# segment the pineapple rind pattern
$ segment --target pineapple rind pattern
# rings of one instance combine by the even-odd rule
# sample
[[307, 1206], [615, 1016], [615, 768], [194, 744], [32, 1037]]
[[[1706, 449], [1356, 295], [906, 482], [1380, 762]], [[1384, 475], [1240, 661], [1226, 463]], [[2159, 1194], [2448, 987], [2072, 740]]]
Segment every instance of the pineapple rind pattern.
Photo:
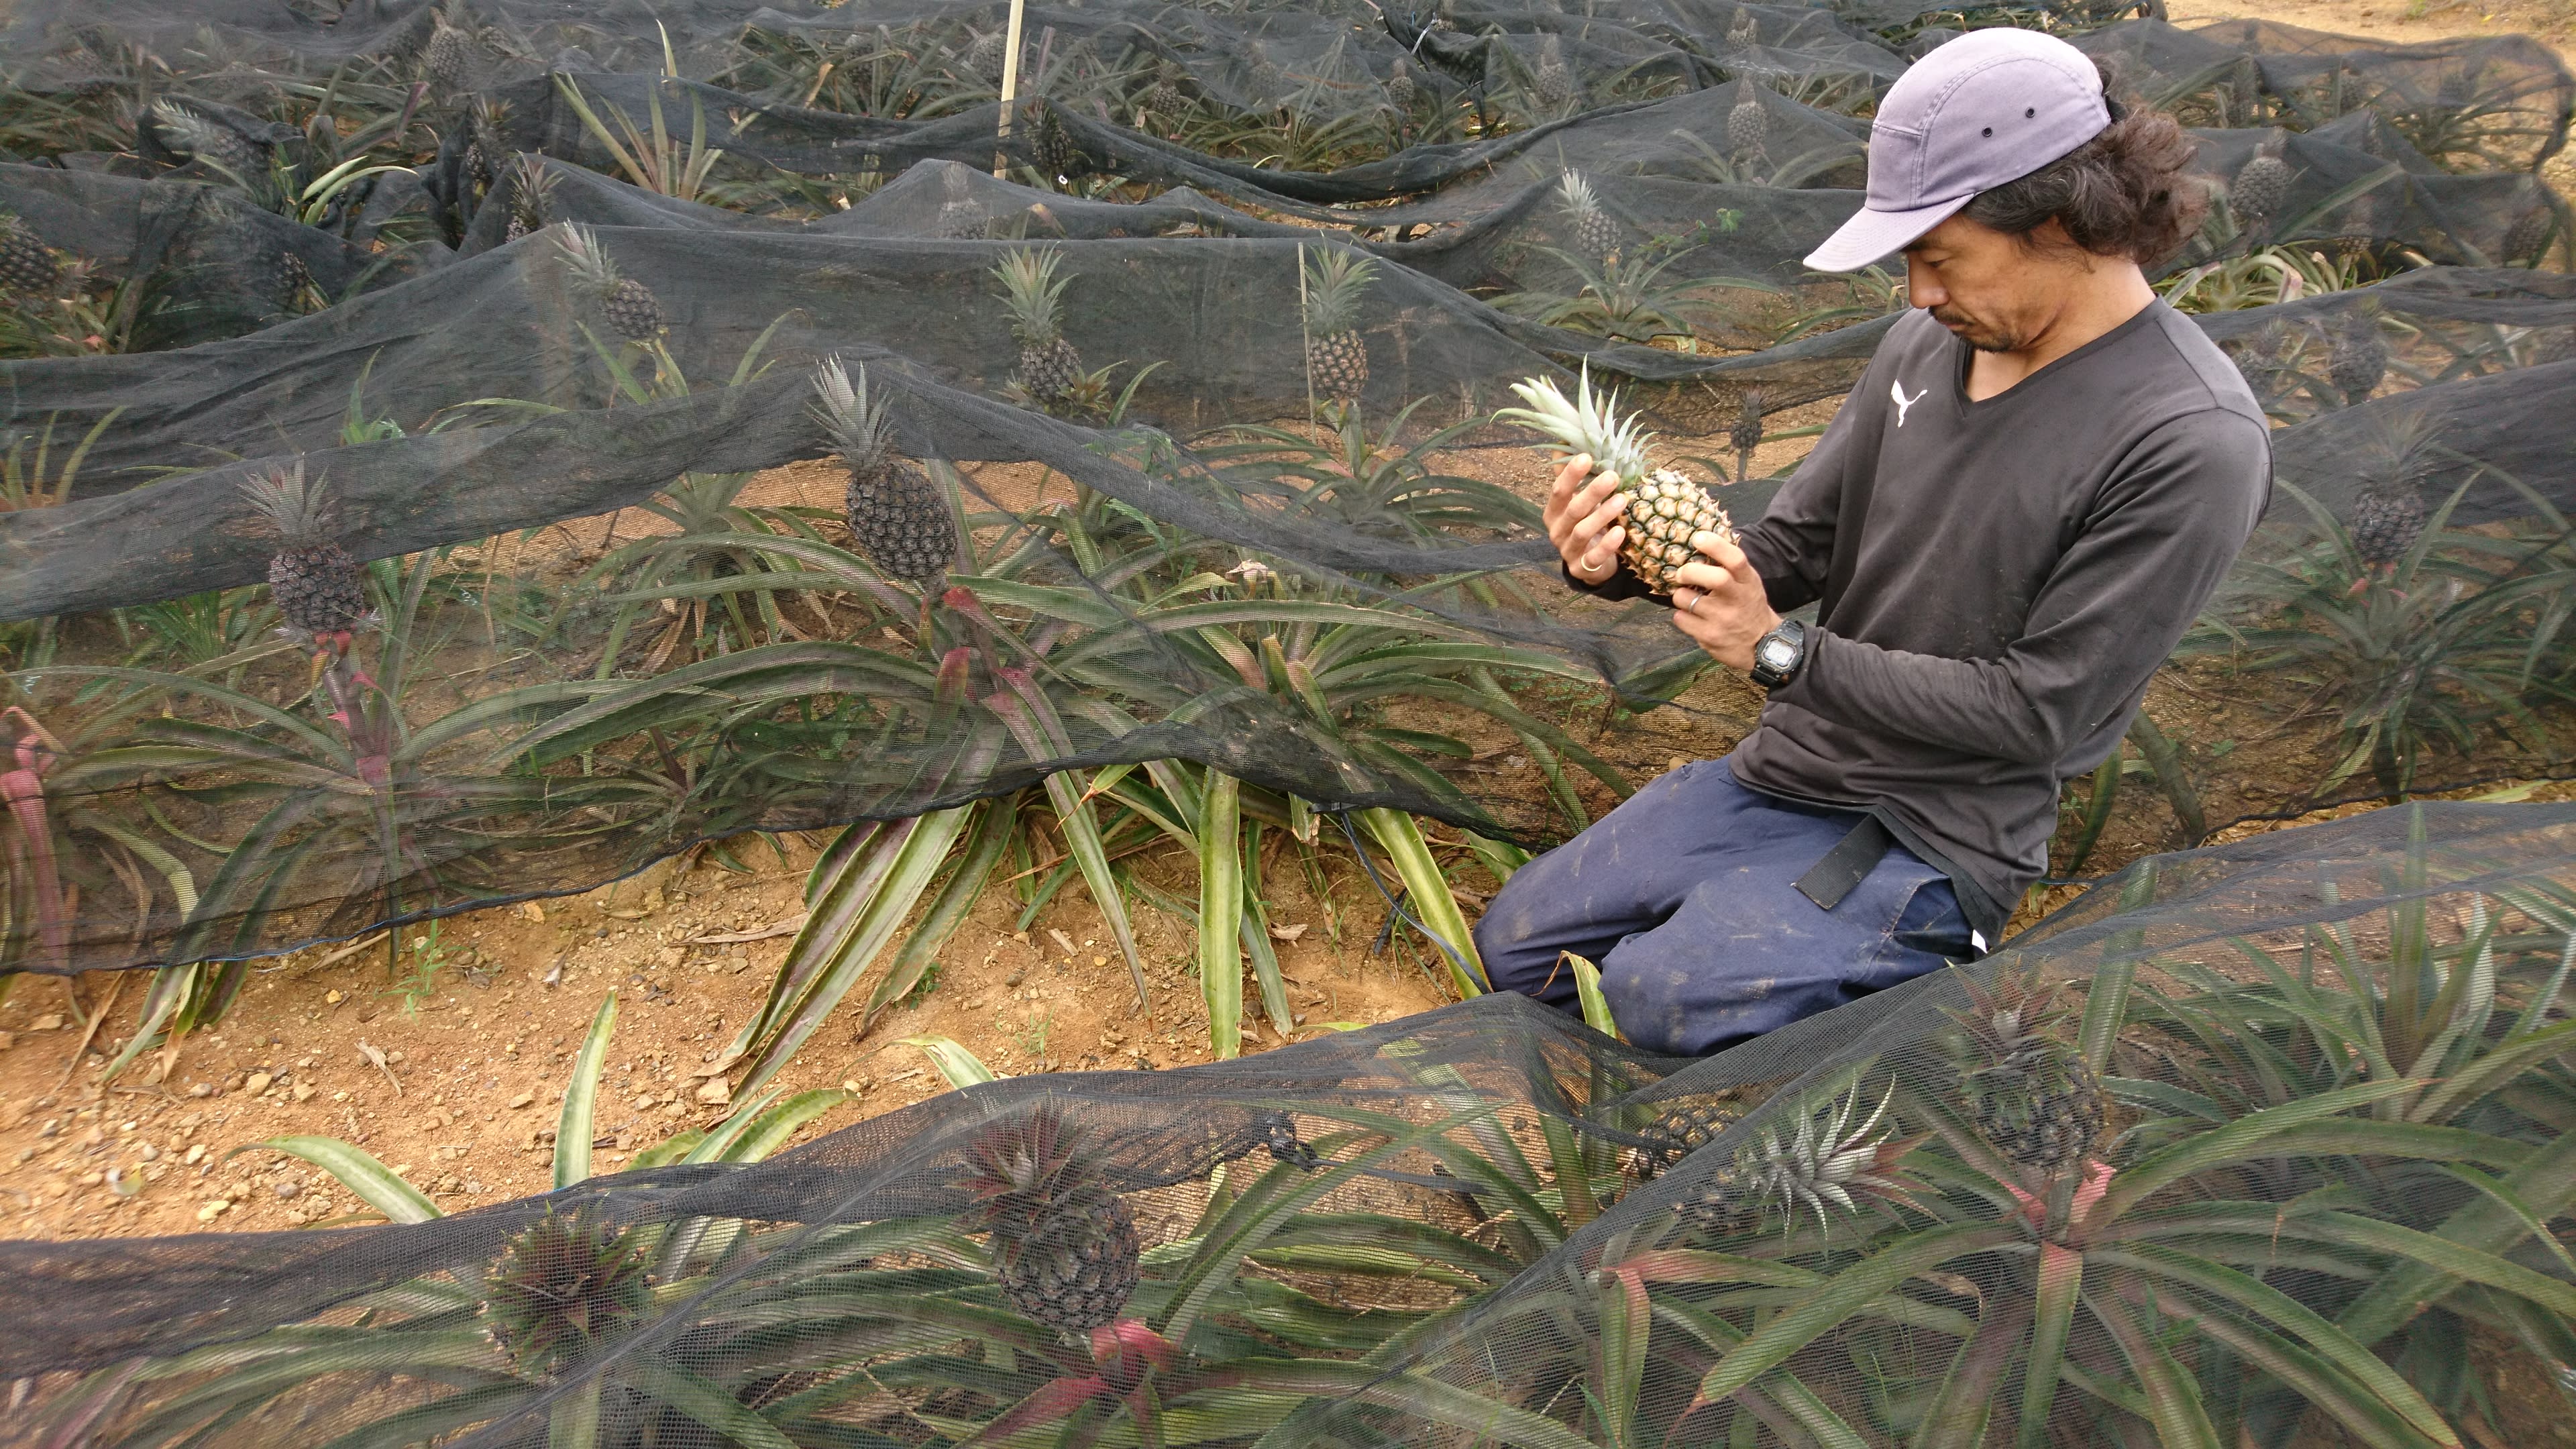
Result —
[[1970, 1009], [1949, 1014], [1964, 1027], [1965, 1045], [1959, 1061], [1961, 1094], [1982, 1137], [2017, 1167], [2045, 1176], [2062, 1172], [2090, 1156], [2106, 1126], [2105, 1093], [2088, 1063], [2062, 1033], [2070, 1012], [2058, 1003], [2055, 992], [2020, 978], [2006, 978], [1990, 988], [1970, 987]]
[[243, 482], [242, 493], [257, 517], [257, 529], [280, 544], [267, 569], [272, 598], [289, 630], [319, 638], [352, 630], [366, 614], [363, 577], [356, 559], [327, 533], [330, 502], [327, 490], [319, 478], [309, 479], [300, 460], [290, 468], [273, 467]]
[[61, 278], [61, 269], [52, 252], [22, 219], [14, 215], [0, 214], [0, 291], [19, 298], [38, 298], [50, 293]]
[[888, 575], [927, 586], [945, 577], [954, 560], [954, 525], [937, 488], [916, 464], [893, 453], [891, 409], [881, 397], [872, 395], [864, 366], [853, 376], [836, 357], [816, 370], [817, 418], [824, 424], [850, 473], [844, 500], [845, 520], [862, 553]]
[[1730, 540], [1736, 535], [1725, 510], [1698, 483], [1670, 468], [1651, 468], [1645, 447], [1652, 437], [1639, 431], [1633, 417], [1618, 416], [1615, 395], [1593, 393], [1586, 370], [1580, 378], [1577, 396], [1569, 401], [1550, 379], [1534, 378], [1511, 385], [1528, 407], [1502, 410], [1497, 420], [1527, 424], [1547, 435], [1562, 455], [1589, 454], [1597, 471], [1608, 470], [1619, 477], [1626, 502], [1621, 560], [1652, 594], [1666, 597], [1673, 591], [1673, 571], [1699, 557], [1689, 540], [1703, 530]]
[[1090, 1159], [1091, 1138], [1052, 1103], [1040, 1103], [1026, 1112], [983, 1128], [970, 1145], [971, 1175], [967, 1184], [977, 1202], [965, 1223], [989, 1233], [997, 1281], [1006, 1302], [1016, 1311], [1063, 1334], [1076, 1335], [1116, 1322], [1140, 1279], [1140, 1249], [1133, 1216]]

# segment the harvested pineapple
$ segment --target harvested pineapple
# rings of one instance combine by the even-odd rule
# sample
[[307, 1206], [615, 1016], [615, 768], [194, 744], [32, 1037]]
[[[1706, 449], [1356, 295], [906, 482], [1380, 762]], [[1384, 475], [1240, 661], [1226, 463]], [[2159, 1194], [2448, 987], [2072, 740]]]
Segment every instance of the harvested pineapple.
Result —
[[1598, 471], [1615, 473], [1626, 501], [1621, 561], [1655, 596], [1668, 596], [1674, 588], [1673, 574], [1679, 567], [1700, 557], [1689, 540], [1703, 530], [1732, 541], [1736, 535], [1726, 512], [1701, 485], [1673, 469], [1653, 467], [1646, 449], [1653, 436], [1639, 431], [1635, 418], [1617, 415], [1615, 393], [1594, 394], [1585, 370], [1570, 401], [1550, 379], [1532, 378], [1512, 386], [1529, 407], [1502, 410], [1497, 419], [1522, 423], [1547, 435], [1562, 456], [1589, 454]]

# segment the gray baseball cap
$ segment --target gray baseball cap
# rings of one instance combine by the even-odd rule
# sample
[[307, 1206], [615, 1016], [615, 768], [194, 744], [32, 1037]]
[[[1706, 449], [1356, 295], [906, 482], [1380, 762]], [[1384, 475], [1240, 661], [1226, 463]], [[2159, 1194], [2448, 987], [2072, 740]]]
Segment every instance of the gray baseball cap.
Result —
[[2112, 124], [2095, 62], [2063, 40], [2020, 29], [1994, 28], [1965, 34], [1931, 51], [1898, 78], [1879, 108], [1869, 141], [1866, 204], [1806, 259], [1806, 266], [1823, 271], [1854, 271], [1905, 247], [1957, 212], [1977, 194], [2028, 174], [2076, 150]]

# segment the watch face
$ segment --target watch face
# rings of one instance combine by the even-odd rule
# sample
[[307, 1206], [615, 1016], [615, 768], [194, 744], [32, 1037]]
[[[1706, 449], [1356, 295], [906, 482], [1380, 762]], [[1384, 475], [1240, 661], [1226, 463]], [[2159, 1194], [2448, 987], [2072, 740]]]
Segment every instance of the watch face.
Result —
[[1775, 669], [1788, 667], [1795, 660], [1795, 652], [1786, 641], [1772, 640], [1763, 645], [1761, 651], [1762, 662]]

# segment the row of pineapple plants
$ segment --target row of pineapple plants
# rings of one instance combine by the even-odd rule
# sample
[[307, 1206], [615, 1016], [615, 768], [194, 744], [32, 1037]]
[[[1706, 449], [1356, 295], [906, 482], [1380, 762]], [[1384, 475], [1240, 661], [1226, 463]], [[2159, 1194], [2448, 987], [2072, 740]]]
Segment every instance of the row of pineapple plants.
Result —
[[[180, 1443], [209, 1424], [372, 1400], [385, 1364], [443, 1364], [365, 1433], [416, 1438], [522, 1423], [621, 1445], [692, 1431], [763, 1444], [895, 1429], [930, 1443], [1473, 1439], [1546, 1449], [1663, 1444], [2279, 1443], [2320, 1422], [2367, 1446], [2455, 1445], [2493, 1437], [2496, 1413], [2477, 1381], [2445, 1368], [2474, 1324], [2563, 1375], [2576, 1357], [2576, 1272], [2551, 1232], [2576, 1212], [2567, 1051], [2576, 897], [2548, 877], [2445, 891], [2421, 837], [2366, 867], [2388, 904], [2206, 952], [2167, 955], [2116, 929], [2086, 959], [2009, 956], [1914, 987], [1913, 1022], [1784, 1077], [1740, 1081], [1714, 1061], [1669, 1080], [1605, 1036], [1515, 1055], [1512, 1037], [1563, 1033], [1526, 1007], [1374, 1029], [1361, 1045], [1317, 1044], [1322, 1069], [1378, 1077], [1374, 1093], [1245, 1091], [1214, 1074], [1194, 1096], [1108, 1102], [1064, 1079], [997, 1081], [949, 1043], [926, 1043], [963, 1094], [912, 1108], [904, 1153], [853, 1173], [846, 1200], [812, 1226], [684, 1217], [689, 1207], [569, 1192], [459, 1246], [488, 1256], [413, 1282], [352, 1286], [371, 1313], [104, 1370], [37, 1407], [123, 1444]], [[1179, 1186], [1182, 1222], [1149, 1231], [1129, 1198]], [[2151, 866], [2108, 888], [2141, 905], [2157, 897]], [[1589, 990], [1586, 1013], [1607, 1034], [1618, 1026]]]

